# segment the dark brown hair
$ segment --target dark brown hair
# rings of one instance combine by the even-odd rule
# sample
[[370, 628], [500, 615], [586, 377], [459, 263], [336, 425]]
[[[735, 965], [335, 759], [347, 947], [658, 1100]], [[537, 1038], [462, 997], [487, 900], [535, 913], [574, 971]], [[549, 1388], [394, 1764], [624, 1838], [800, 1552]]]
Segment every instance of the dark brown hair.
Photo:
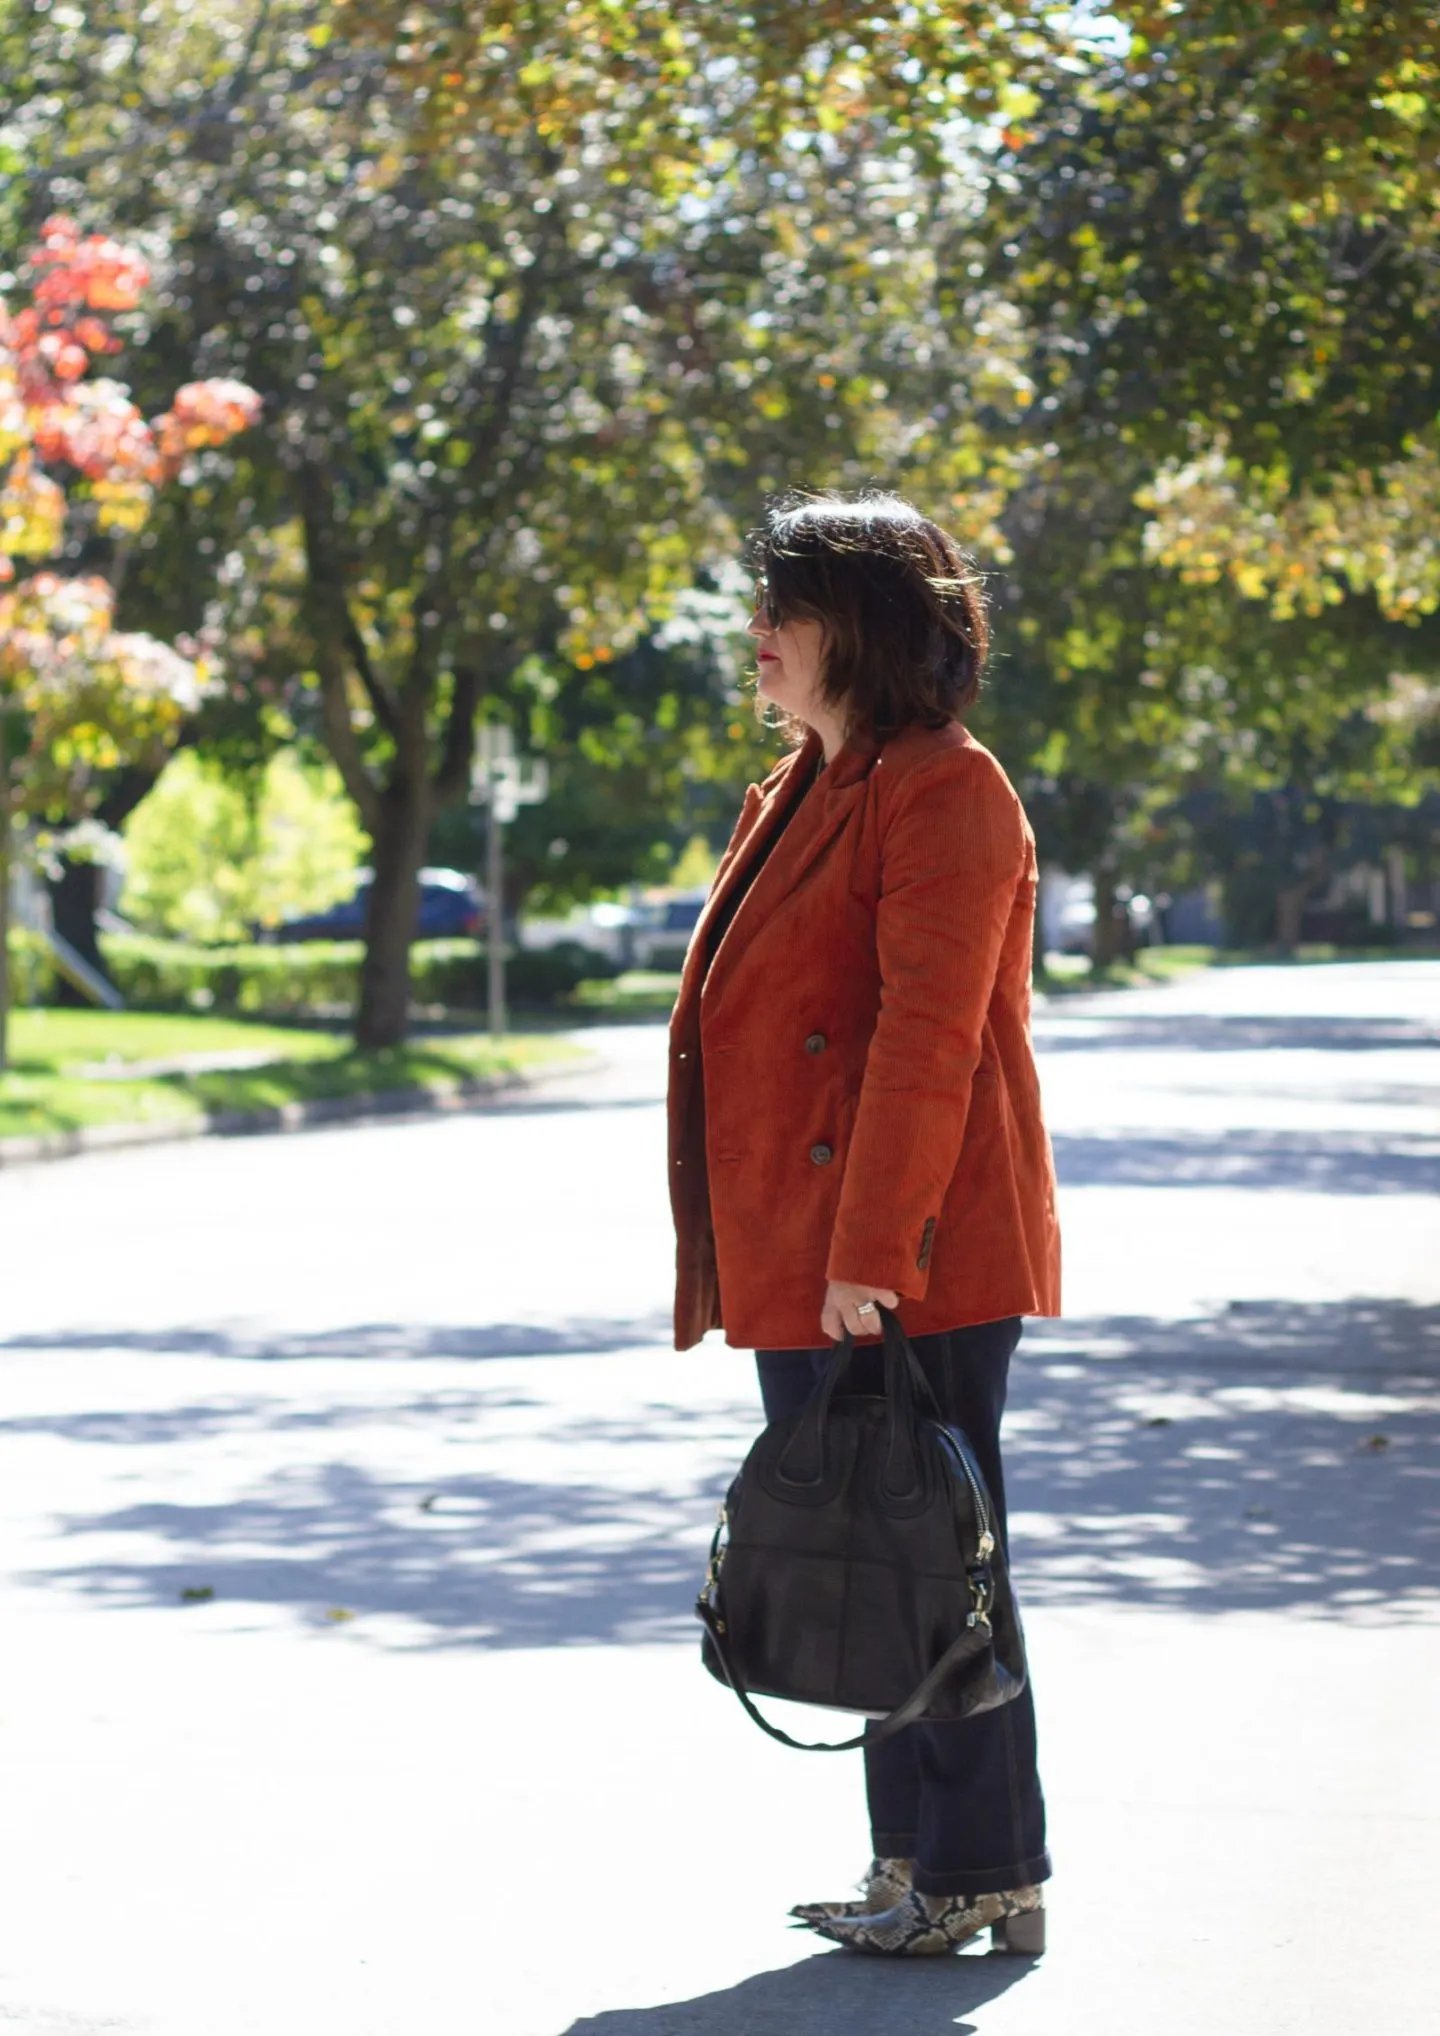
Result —
[[989, 636], [982, 575], [956, 540], [895, 493], [876, 491], [850, 495], [829, 492], [788, 494], [769, 506], [763, 525], [749, 538], [748, 557], [757, 579], [757, 602], [773, 628], [804, 617], [820, 622], [826, 635], [821, 684], [827, 701], [846, 712], [851, 730], [883, 739], [910, 725], [940, 726], [960, 715], [978, 696]]

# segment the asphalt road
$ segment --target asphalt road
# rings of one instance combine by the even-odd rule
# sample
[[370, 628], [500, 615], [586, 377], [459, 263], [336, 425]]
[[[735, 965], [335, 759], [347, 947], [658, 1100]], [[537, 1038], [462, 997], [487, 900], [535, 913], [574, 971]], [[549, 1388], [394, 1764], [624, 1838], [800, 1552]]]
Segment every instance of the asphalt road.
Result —
[[232, 2036], [1200, 2036], [1420, 2036], [1436, 2027], [1434, 1892], [1440, 1872], [1440, 1555], [1440, 963], [1213, 972], [1177, 988], [1051, 1006], [1037, 1024], [1064, 1198], [1069, 1316], [1026, 1335], [1007, 1443], [1057, 1862], [1050, 1956], [1039, 1965], [981, 1955], [915, 1967], [854, 1959], [784, 1925], [790, 1901], [842, 1891], [867, 1857], [857, 1763], [805, 1759], [764, 1742], [698, 1668], [689, 1608], [716, 1497], [755, 1426], [758, 1401], [743, 1353], [669, 1351], [660, 1032], [648, 1026], [590, 1034], [597, 1063], [496, 1109], [437, 1121], [143, 1149], [0, 1173], [0, 2031]]

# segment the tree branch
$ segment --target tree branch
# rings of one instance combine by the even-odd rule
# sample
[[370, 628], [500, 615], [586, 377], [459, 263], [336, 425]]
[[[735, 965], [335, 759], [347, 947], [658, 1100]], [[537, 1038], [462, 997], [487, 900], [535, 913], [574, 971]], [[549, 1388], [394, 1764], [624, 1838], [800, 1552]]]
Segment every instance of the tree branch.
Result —
[[322, 715], [326, 740], [346, 789], [355, 804], [365, 830], [373, 836], [380, 823], [382, 802], [380, 793], [365, 764], [346, 698], [344, 666], [329, 638], [317, 633], [316, 661], [320, 684]]
[[378, 720], [390, 735], [398, 740], [400, 731], [399, 714], [392, 691], [374, 667], [363, 633], [342, 593], [341, 600], [345, 641], [355, 668]]
[[475, 388], [487, 396], [488, 415], [474, 439], [463, 471], [472, 476], [485, 471], [494, 460], [515, 393], [529, 336], [541, 309], [548, 281], [538, 264], [526, 276], [515, 318], [505, 327], [488, 329], [484, 353], [475, 377]]
[[326, 741], [364, 826], [373, 836], [381, 821], [381, 795], [366, 765], [351, 715], [346, 686], [346, 625], [350, 619], [333, 538], [333, 500], [328, 476], [308, 461], [299, 468], [296, 478], [308, 570], [304, 607], [314, 647]]
[[437, 800], [445, 803], [460, 796], [469, 782], [473, 753], [475, 713], [487, 688], [484, 676], [476, 664], [455, 671], [452, 696], [441, 742], [441, 753], [432, 781]]

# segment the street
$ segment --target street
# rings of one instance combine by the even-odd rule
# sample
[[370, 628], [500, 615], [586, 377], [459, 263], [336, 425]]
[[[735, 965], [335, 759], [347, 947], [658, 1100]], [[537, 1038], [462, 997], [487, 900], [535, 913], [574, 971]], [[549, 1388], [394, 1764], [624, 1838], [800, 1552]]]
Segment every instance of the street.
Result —
[[1440, 1549], [1440, 962], [1213, 970], [1170, 987], [1051, 1002], [1035, 1026], [1064, 1202], [1067, 1317], [1026, 1331], [1006, 1430], [1017, 1578], [1026, 1606], [1056, 1867], [1046, 1960], [863, 1961], [786, 1925], [791, 1901], [842, 1894], [869, 1858], [858, 1758], [808, 1759], [766, 1742], [700, 1668], [691, 1608], [717, 1499], [759, 1422], [752, 1365], [715, 1338], [683, 1357], [669, 1348], [670, 1249], [663, 1140], [664, 1031], [650, 1024], [586, 1032], [591, 1062], [481, 1111], [424, 1121], [154, 1147], [0, 1172], [0, 2031], [196, 2036], [990, 2036], [1419, 2036], [1436, 2026], [1434, 1891], [1440, 1883]]

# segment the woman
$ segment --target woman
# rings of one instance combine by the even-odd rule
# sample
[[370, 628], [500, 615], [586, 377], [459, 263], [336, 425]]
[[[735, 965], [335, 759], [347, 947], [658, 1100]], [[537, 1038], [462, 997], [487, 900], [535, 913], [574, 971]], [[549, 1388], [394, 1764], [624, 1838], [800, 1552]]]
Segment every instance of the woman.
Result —
[[[1053, 1174], [1028, 1030], [1036, 865], [1033, 836], [1004, 771], [961, 723], [979, 688], [988, 632], [978, 574], [954, 540], [895, 495], [793, 497], [772, 510], [754, 542], [758, 690], [801, 739], [761, 787], [751, 787], [688, 953], [671, 1031], [670, 1176], [677, 1235], [676, 1347], [685, 1350], [716, 1326], [732, 1345], [754, 1347], [767, 1419], [798, 1411], [842, 1330], [874, 1339], [880, 1306], [897, 1308], [945, 1416], [969, 1434], [1004, 1522], [999, 1426], [1021, 1316], [1058, 1313], [1059, 1253]], [[945, 1953], [1008, 1917], [1012, 1944], [1043, 1947], [1042, 1882], [1050, 1875], [1030, 1694], [960, 1724], [915, 1725], [865, 1755], [874, 1858], [857, 1901], [802, 1905], [793, 1912], [828, 1939], [891, 1956]], [[856, 1357], [876, 1369], [861, 1385], [879, 1389], [875, 1342]]]

